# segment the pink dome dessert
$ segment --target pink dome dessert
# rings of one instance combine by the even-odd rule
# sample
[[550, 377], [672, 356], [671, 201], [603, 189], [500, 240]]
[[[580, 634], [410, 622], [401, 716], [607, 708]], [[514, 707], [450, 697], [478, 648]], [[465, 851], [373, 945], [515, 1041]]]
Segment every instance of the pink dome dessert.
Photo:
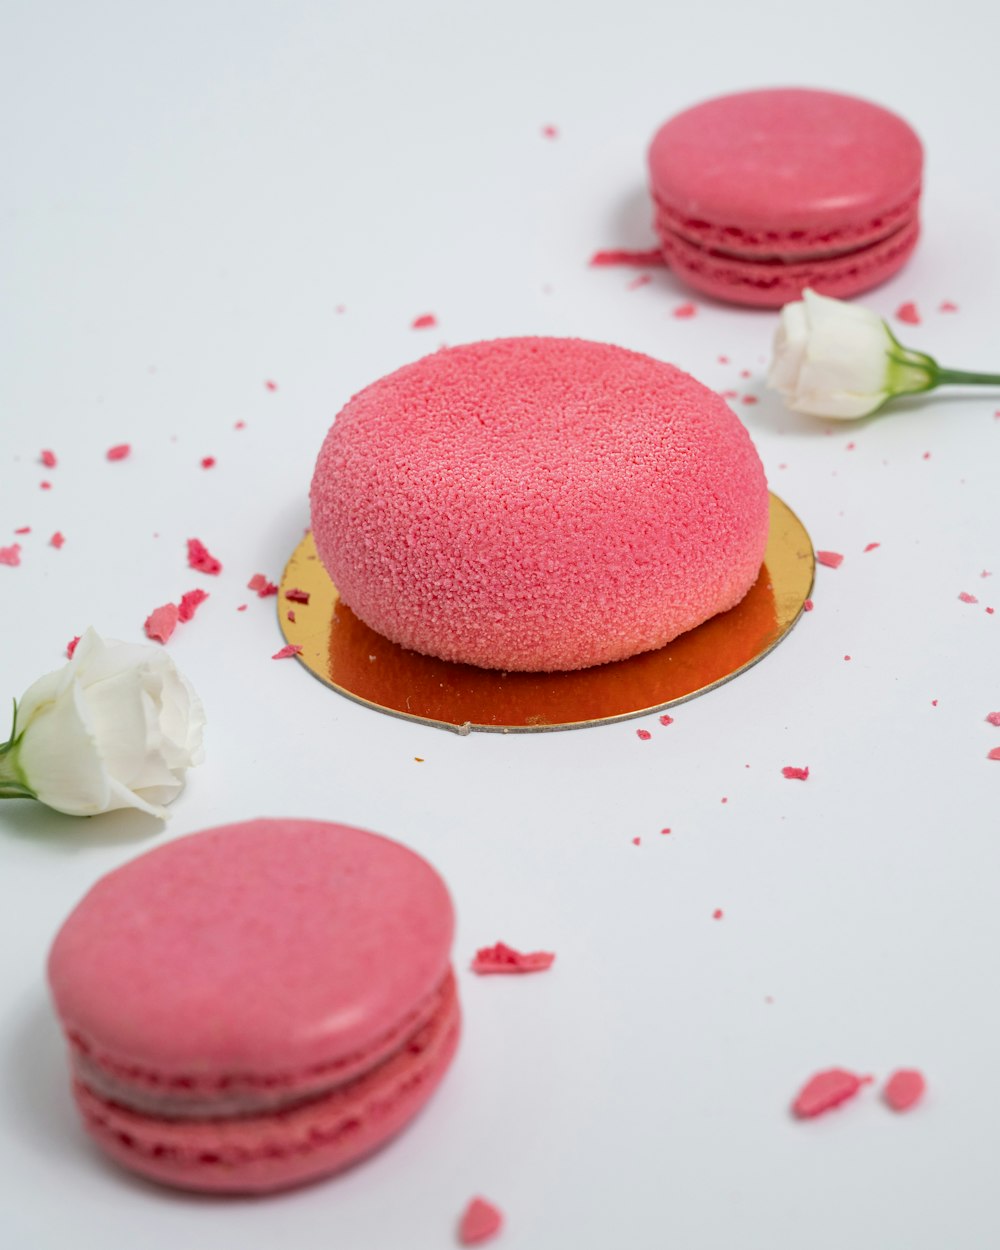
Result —
[[655, 648], [741, 601], [758, 576], [768, 535], [768, 494], [762, 466], [746, 430], [721, 398], [673, 366], [618, 347], [573, 339], [515, 338], [449, 348], [400, 369], [357, 394], [339, 414], [320, 451], [311, 488], [312, 526], [319, 555], [345, 603], [371, 628], [405, 647], [443, 659], [509, 671], [570, 670], [618, 660]]

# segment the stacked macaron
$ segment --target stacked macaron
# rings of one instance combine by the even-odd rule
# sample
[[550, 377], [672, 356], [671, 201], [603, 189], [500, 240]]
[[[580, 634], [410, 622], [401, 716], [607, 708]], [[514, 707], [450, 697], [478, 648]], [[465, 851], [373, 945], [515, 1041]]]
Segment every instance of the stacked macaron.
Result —
[[698, 290], [721, 299], [749, 305], [777, 307], [798, 298], [805, 287], [836, 297], [849, 297], [879, 284], [898, 270], [916, 246], [923, 160], [921, 142], [908, 124], [894, 113], [862, 99], [826, 91], [789, 88], [750, 91], [708, 100], [673, 117], [656, 134], [648, 154], [656, 227], [666, 259], [680, 278]]

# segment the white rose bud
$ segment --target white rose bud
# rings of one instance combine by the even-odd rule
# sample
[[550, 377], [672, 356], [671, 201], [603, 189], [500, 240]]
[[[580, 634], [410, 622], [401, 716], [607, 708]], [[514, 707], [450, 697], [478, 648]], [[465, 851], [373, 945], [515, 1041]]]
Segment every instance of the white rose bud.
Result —
[[875, 412], [894, 396], [928, 390], [946, 379], [931, 357], [901, 347], [883, 319], [869, 309], [817, 294], [807, 288], [801, 301], [784, 306], [774, 341], [774, 357], [768, 376], [768, 385], [780, 392], [793, 412], [838, 419], [855, 419]]
[[162, 648], [104, 640], [91, 628], [80, 639], [70, 663], [30, 685], [15, 710], [15, 725], [9, 742], [0, 745], [0, 797], [33, 797], [55, 809], [73, 815], [92, 815], [122, 808], [135, 808], [162, 819], [165, 807], [183, 790], [185, 770], [201, 762], [204, 713], [198, 696]]

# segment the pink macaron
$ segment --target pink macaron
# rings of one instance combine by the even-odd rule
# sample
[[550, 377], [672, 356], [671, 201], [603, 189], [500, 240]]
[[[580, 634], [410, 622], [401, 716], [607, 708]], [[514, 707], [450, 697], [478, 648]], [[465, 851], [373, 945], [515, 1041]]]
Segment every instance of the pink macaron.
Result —
[[512, 338], [443, 350], [385, 377], [354, 397], [339, 414], [319, 454], [311, 489], [312, 523], [317, 551], [345, 603], [371, 628], [407, 648], [451, 661], [507, 671], [572, 671], [652, 650], [741, 601], [759, 574], [768, 532], [768, 496], [762, 465], [744, 427], [721, 397], [671, 365], [619, 347], [573, 339]]
[[752, 90], [710, 100], [676, 115], [657, 132], [649, 151], [649, 170], [657, 230], [665, 257], [678, 276], [698, 290], [726, 301], [775, 308], [800, 297], [805, 286], [835, 297], [849, 297], [884, 282], [904, 264], [916, 244], [923, 161], [922, 143], [907, 122], [881, 106], [851, 96], [809, 88]]
[[99, 880], [63, 924], [49, 956], [49, 982], [70, 1050], [75, 1097], [88, 1132], [108, 1154], [129, 1169], [170, 1185], [210, 1192], [261, 1192], [288, 1187], [340, 1170], [374, 1151], [402, 1128], [427, 1101], [450, 1063], [459, 1034], [459, 1013], [450, 960], [454, 910], [439, 875], [419, 856], [393, 841], [357, 829], [314, 821], [256, 820], [182, 837], [143, 855]]

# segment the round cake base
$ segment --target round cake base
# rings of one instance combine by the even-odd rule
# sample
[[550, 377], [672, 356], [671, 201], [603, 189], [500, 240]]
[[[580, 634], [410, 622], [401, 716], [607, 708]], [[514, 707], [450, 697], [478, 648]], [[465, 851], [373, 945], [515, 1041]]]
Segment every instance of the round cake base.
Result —
[[781, 500], [771, 493], [769, 534], [764, 563], [753, 587], [739, 605], [680, 636], [661, 649], [585, 670], [551, 673], [504, 672], [448, 662], [409, 651], [369, 629], [343, 603], [317, 555], [311, 534], [307, 534], [292, 553], [282, 576], [278, 600], [279, 624], [287, 642], [302, 649], [296, 657], [320, 680], [339, 693], [380, 711], [457, 732], [535, 732], [584, 727], [656, 712], [707, 691], [747, 670], [776, 646], [795, 624], [812, 589], [815, 561], [810, 537], [799, 519]]

